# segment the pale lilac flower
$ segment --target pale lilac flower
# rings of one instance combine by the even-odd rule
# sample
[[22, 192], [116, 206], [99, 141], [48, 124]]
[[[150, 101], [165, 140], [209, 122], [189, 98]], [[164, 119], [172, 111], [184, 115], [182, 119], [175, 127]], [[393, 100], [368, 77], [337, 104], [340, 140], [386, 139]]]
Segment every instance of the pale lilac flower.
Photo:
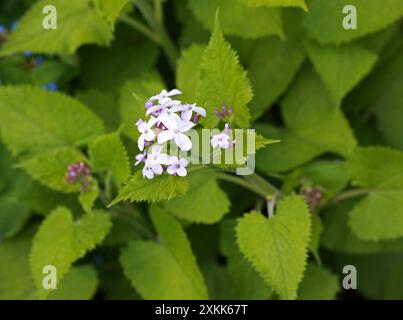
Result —
[[181, 120], [181, 119], [172, 109], [174, 108], [167, 108], [160, 111], [162, 112], [158, 115], [158, 125], [163, 124], [165, 128], [172, 122], [180, 122]]
[[169, 165], [167, 169], [167, 171], [169, 174], [181, 176], [186, 176], [187, 174], [186, 168], [188, 164], [188, 162], [185, 158], [181, 158], [180, 161], [176, 156], [172, 156], [169, 160]]
[[142, 170], [143, 177], [145, 177], [149, 179], [153, 179], [155, 175], [161, 175], [163, 171], [163, 169], [162, 164], [167, 165], [168, 163], [168, 155], [165, 154], [161, 154], [162, 147], [160, 146], [154, 146], [152, 149], [145, 162], [145, 165]]
[[136, 123], [138, 127], [138, 129], [141, 134], [139, 138], [138, 139], [138, 147], [140, 151], [143, 151], [145, 142], [147, 141], [151, 141], [155, 139], [155, 133], [152, 128], [157, 122], [157, 118], [151, 117], [149, 121], [147, 122], [142, 121], [142, 119], [141, 119]]
[[173, 106], [176, 106], [181, 104], [182, 103], [178, 100], [172, 100], [168, 98], [162, 101], [162, 103], [160, 103], [149, 108], [148, 109], [146, 113], [147, 117], [148, 116], [151, 114], [155, 115], [159, 115], [162, 111]]
[[170, 97], [182, 94], [182, 92], [177, 89], [174, 89], [170, 91], [162, 90], [159, 94], [152, 96], [149, 100], [149, 101], [153, 101], [158, 100], [159, 103], [163, 102], [165, 98], [166, 100], [168, 97], [170, 101]]
[[231, 117], [233, 113], [233, 109], [232, 107], [228, 108], [224, 105], [222, 107], [222, 111], [216, 110], [215, 109], [215, 113], [218, 118], [222, 120], [228, 117]]
[[225, 133], [221, 133], [219, 134], [213, 135], [211, 141], [211, 145], [214, 149], [215, 148], [218, 146], [223, 149], [225, 149], [229, 148], [230, 144], [230, 136]]
[[162, 149], [162, 146], [158, 145], [156, 145], [152, 147], [151, 151], [148, 155], [147, 160], [152, 162], [161, 164], [168, 165], [169, 156], [166, 154], [161, 153]]
[[139, 154], [135, 156], [136, 161], [137, 160], [135, 164], [135, 166], [136, 166], [142, 162], [146, 163], [145, 162], [147, 157], [147, 153], [145, 150], [144, 152]]
[[150, 100], [146, 102], [145, 107], [148, 109], [154, 106], [154, 105], [153, 101], [150, 101]]
[[192, 113], [195, 112], [195, 113], [204, 117], [206, 116], [206, 111], [204, 108], [196, 106], [196, 104], [187, 104], [185, 105], [180, 105], [174, 106], [170, 109], [174, 112], [176, 112], [180, 111], [181, 113], [181, 118], [184, 120], [190, 121], [192, 117]]
[[223, 132], [219, 134], [213, 135], [211, 141], [211, 145], [214, 149], [218, 146], [223, 149], [227, 149], [235, 144], [236, 140], [231, 141], [231, 134], [230, 125], [226, 122]]
[[195, 124], [190, 121], [176, 120], [177, 121], [167, 121], [165, 125], [167, 129], [163, 131], [158, 134], [158, 144], [162, 144], [167, 141], [174, 139], [175, 142], [180, 149], [184, 151], [187, 151], [191, 149], [192, 145], [190, 138], [186, 135], [184, 133], [191, 129]]

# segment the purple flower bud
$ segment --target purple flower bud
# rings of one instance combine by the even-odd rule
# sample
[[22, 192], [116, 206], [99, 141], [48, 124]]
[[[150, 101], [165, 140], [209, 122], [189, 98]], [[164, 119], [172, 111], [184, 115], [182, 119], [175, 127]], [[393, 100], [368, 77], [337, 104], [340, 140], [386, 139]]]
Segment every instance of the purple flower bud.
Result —
[[311, 210], [314, 211], [319, 205], [322, 199], [322, 193], [319, 188], [315, 187], [307, 187], [303, 189], [301, 193], [304, 197]]
[[195, 114], [194, 118], [193, 119], [193, 123], [197, 123], [200, 119], [200, 115], [199, 114]]
[[144, 141], [144, 146], [147, 147], [153, 144], [155, 142], [153, 141]]
[[231, 131], [230, 126], [228, 123], [227, 123], [226, 123], [223, 131], [225, 134], [230, 135], [230, 129]]
[[65, 181], [69, 184], [75, 184], [76, 182], [80, 182], [81, 186], [80, 190], [83, 192], [87, 190], [91, 183], [92, 170], [91, 169], [88, 164], [85, 163], [81, 161], [76, 163], [70, 164], [67, 167], [67, 171], [65, 177]]
[[145, 106], [147, 109], [151, 108], [154, 104], [153, 105], [153, 101], [150, 101], [150, 100], [146, 102]]

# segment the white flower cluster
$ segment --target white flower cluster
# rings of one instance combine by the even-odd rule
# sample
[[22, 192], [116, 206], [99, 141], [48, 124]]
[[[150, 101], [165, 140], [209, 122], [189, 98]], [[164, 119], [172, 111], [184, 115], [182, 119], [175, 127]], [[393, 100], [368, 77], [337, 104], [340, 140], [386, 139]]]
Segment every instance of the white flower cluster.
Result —
[[[161, 175], [165, 169], [168, 174], [183, 176], [187, 175], [186, 168], [189, 162], [184, 158], [179, 159], [175, 156], [171, 156], [161, 153], [163, 148], [163, 144], [169, 141], [173, 141], [182, 151], [189, 151], [192, 147], [192, 142], [186, 133], [196, 125], [201, 116], [206, 117], [206, 112], [204, 108], [196, 106], [196, 104], [184, 104], [177, 100], [171, 98], [181, 94], [180, 90], [174, 89], [170, 91], [163, 90], [158, 94], [150, 98], [145, 105], [146, 109], [146, 116], [150, 118], [146, 121], [139, 119], [136, 124], [141, 135], [138, 140], [138, 147], [143, 153], [137, 155], [135, 166], [143, 162], [144, 166], [142, 172], [145, 178], [152, 179], [157, 175]], [[225, 149], [230, 147], [236, 142], [231, 140], [229, 133], [230, 128], [227, 123], [223, 132], [219, 134], [212, 136], [211, 144], [214, 148], [218, 147]]]

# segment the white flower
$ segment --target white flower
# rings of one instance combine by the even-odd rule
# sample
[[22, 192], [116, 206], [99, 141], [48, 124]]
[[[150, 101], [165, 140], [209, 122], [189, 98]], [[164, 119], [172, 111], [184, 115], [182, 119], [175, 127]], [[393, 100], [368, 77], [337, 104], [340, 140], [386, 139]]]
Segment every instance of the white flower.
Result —
[[153, 179], [155, 175], [161, 175], [163, 171], [162, 163], [163, 164], [168, 165], [168, 155], [164, 154], [161, 154], [162, 147], [160, 146], [154, 146], [152, 149], [145, 162], [145, 165], [142, 170], [143, 177], [145, 177], [149, 179]]
[[180, 111], [182, 119], [185, 120], [189, 121], [190, 120], [192, 116], [192, 112], [196, 112], [194, 113], [204, 116], [202, 117], [206, 117], [206, 112], [204, 108], [196, 106], [196, 104], [187, 104], [185, 105], [180, 105], [174, 106], [170, 109], [174, 112]]
[[167, 108], [174, 106], [180, 105], [182, 103], [178, 100], [172, 100], [169, 98], [165, 98], [167, 99], [163, 99], [162, 102], [147, 109], [146, 115], [148, 116], [151, 114], [157, 114]]
[[163, 154], [161, 153], [162, 149], [162, 146], [158, 145], [156, 145], [152, 147], [151, 151], [148, 155], [147, 160], [151, 162], [161, 164], [168, 165], [169, 156], [167, 154]]
[[175, 121], [168, 121], [163, 125], [168, 129], [163, 131], [158, 134], [158, 144], [162, 144], [167, 141], [174, 139], [175, 142], [180, 149], [184, 151], [187, 151], [191, 149], [192, 145], [190, 138], [184, 134], [186, 132], [196, 125], [190, 121], [184, 121], [175, 119]]
[[188, 164], [188, 162], [185, 158], [181, 158], [180, 161], [176, 156], [172, 156], [169, 160], [169, 165], [167, 169], [167, 172], [170, 174], [175, 174], [179, 176], [186, 176], [187, 174], [186, 168]]
[[174, 108], [166, 108], [165, 110], [164, 108], [158, 117], [158, 124], [161, 123], [166, 127], [172, 122], [180, 122], [181, 120], [181, 118], [173, 111], [171, 110]]
[[211, 141], [211, 145], [214, 149], [215, 148], [218, 146], [223, 149], [225, 149], [229, 148], [230, 144], [230, 137], [228, 134], [224, 133], [220, 133], [220, 134], [213, 135]]
[[[163, 100], [173, 96], [174, 96], [182, 94], [182, 92], [177, 89], [174, 89], [170, 91], [162, 90], [160, 93], [160, 94], [155, 95], [150, 98], [149, 101], [153, 101], [158, 100], [159, 104], [162, 104], [160, 103], [165, 101]], [[170, 98], [169, 101], [171, 100]], [[168, 100], [164, 100], [166, 101]]]
[[135, 164], [136, 166], [142, 162], [145, 162], [146, 161], [147, 153], [145, 150], [144, 152], [139, 154], [135, 156], [136, 161], [137, 160]]
[[143, 120], [141, 119], [136, 123], [138, 127], [138, 129], [141, 134], [138, 140], [138, 147], [140, 151], [143, 151], [145, 141], [151, 141], [155, 139], [155, 134], [152, 128], [156, 123], [157, 123], [158, 119], [152, 116], [148, 122], [141, 121]]

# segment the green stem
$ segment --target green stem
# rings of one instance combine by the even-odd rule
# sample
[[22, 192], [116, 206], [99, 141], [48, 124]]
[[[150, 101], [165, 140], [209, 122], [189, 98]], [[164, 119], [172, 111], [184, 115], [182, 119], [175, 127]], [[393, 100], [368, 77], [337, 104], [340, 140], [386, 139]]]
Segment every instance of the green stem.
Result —
[[163, 13], [161, 4], [155, 3], [161, 8], [155, 7], [158, 12], [157, 14], [154, 14], [154, 10], [150, 4], [147, 0], [133, 0], [133, 2], [138, 8], [142, 14], [149, 25], [157, 36], [159, 41], [157, 43], [161, 46], [165, 53], [172, 70], [175, 70], [177, 57], [178, 55], [177, 50], [171, 38], [163, 25], [163, 18], [162, 13]]
[[105, 184], [105, 196], [109, 203], [112, 199], [112, 195], [111, 180], [111, 171], [108, 171], [105, 177], [104, 186]]
[[149, 38], [157, 44], [161, 46], [161, 42], [157, 35], [145, 25], [138, 21], [128, 16], [120, 16], [119, 19], [140, 32]]
[[227, 181], [236, 184], [245, 188], [259, 195], [265, 199], [267, 199], [268, 195], [266, 192], [254, 184], [251, 183], [244, 179], [244, 178], [233, 175], [220, 172], [215, 172], [214, 174], [218, 179]]
[[280, 191], [274, 186], [267, 181], [259, 175], [256, 173], [251, 174], [253, 175], [249, 175], [245, 176], [245, 179], [258, 186], [264, 190], [268, 197], [269, 196], [270, 197], [279, 193]]
[[333, 204], [341, 202], [348, 199], [365, 195], [369, 193], [371, 191], [367, 189], [352, 189], [354, 190], [349, 190], [341, 193], [339, 194], [330, 201], [331, 204]]
[[134, 219], [124, 211], [121, 210], [117, 208], [113, 208], [115, 209], [111, 212], [111, 215], [126, 221], [127, 222], [138, 232], [144, 237], [149, 239], [153, 239], [154, 238], [154, 234], [147, 228], [142, 224], [135, 219]]

